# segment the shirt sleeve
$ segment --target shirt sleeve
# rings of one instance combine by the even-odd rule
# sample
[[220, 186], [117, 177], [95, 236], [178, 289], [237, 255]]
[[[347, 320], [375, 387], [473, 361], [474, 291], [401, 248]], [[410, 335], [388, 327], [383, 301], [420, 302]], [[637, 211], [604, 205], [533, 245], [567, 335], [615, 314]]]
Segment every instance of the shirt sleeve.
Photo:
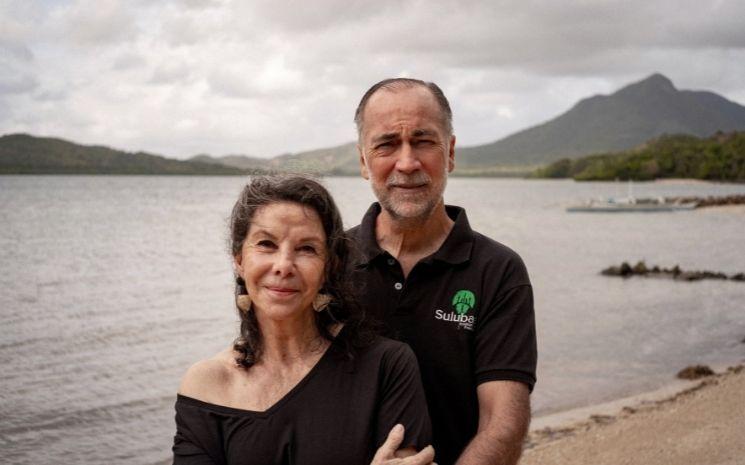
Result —
[[500, 290], [479, 315], [477, 321], [475, 341], [475, 372], [477, 384], [497, 380], [510, 380], [525, 383], [532, 392], [536, 379], [537, 349], [533, 294], [526, 269], [521, 259], [515, 254], [502, 275]]
[[376, 449], [384, 442], [393, 426], [400, 423], [405, 427], [405, 437], [400, 447], [404, 448], [412, 446], [419, 450], [431, 444], [432, 438], [431, 425], [419, 370], [415, 355], [408, 345], [401, 343], [396, 343], [394, 347], [385, 354], [382, 361], [381, 374], [381, 402], [379, 407], [376, 428]]
[[176, 407], [176, 417], [175, 417], [177, 429], [174, 439], [174, 444], [172, 450], [174, 455], [173, 462], [174, 465], [217, 465], [222, 463], [219, 459], [215, 459], [209, 454], [211, 434], [209, 430], [209, 424], [205, 422], [201, 415], [188, 406], [177, 400]]

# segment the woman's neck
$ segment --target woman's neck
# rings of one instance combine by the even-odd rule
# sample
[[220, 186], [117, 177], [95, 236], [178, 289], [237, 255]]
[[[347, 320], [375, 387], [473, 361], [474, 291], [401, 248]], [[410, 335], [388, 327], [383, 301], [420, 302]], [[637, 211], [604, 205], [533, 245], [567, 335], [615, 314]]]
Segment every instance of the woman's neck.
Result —
[[263, 320], [259, 318], [263, 342], [262, 361], [271, 364], [290, 364], [310, 358], [314, 358], [328, 346], [328, 341], [321, 336], [315, 323], [314, 314], [305, 313], [296, 319], [284, 319], [279, 321], [268, 319]]

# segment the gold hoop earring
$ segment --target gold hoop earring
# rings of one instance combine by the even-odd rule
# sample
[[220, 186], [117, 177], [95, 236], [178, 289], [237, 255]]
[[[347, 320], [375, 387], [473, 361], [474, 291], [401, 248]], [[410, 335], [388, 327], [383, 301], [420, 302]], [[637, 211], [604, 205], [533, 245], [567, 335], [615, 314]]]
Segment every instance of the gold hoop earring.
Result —
[[314, 297], [312, 304], [313, 309], [317, 312], [320, 312], [326, 309], [331, 302], [333, 298], [328, 294], [319, 293]]

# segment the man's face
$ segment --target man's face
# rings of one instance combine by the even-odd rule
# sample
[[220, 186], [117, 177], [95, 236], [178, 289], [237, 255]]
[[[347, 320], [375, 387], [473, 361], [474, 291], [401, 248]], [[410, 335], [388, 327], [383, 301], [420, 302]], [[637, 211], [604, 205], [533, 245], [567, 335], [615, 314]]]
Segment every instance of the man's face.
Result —
[[446, 131], [441, 110], [435, 98], [426, 87], [416, 86], [391, 90], [380, 89], [370, 98], [363, 114], [362, 132], [358, 146], [362, 176], [370, 181], [373, 190], [385, 211], [397, 219], [425, 219], [442, 200], [448, 174], [454, 167], [454, 150], [455, 138]]

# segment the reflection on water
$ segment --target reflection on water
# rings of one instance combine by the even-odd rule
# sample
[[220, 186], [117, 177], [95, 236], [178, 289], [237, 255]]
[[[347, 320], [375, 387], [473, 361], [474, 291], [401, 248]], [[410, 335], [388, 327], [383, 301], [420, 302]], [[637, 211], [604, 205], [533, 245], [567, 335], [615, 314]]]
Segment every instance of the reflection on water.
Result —
[[[0, 409], [0, 448], [7, 463], [167, 463], [173, 432], [172, 405], [180, 377], [189, 364], [226, 346], [233, 339], [236, 319], [232, 306], [231, 268], [226, 249], [226, 220], [231, 206], [245, 180], [237, 177], [26, 177], [0, 176]], [[645, 259], [648, 264], [733, 272], [745, 271], [745, 209], [717, 209], [672, 213], [626, 214], [567, 214], [563, 207], [590, 197], [615, 195], [615, 184], [483, 179], [450, 179], [446, 201], [466, 207], [473, 227], [520, 252], [528, 266], [535, 289], [539, 336], [539, 381], [532, 401], [538, 414], [631, 393], [665, 384], [678, 369], [688, 364], [729, 362], [745, 358], [743, 310], [745, 284], [714, 281], [683, 283], [664, 280], [604, 278], [597, 273], [603, 268], [627, 260]], [[348, 227], [355, 224], [373, 198], [362, 179], [330, 178], [325, 181], [336, 197]], [[745, 192], [745, 186], [701, 183], [655, 183], [634, 185], [636, 196], [721, 195]]]

